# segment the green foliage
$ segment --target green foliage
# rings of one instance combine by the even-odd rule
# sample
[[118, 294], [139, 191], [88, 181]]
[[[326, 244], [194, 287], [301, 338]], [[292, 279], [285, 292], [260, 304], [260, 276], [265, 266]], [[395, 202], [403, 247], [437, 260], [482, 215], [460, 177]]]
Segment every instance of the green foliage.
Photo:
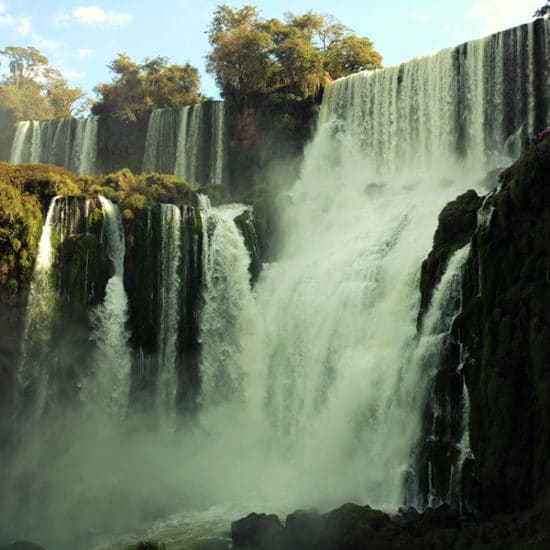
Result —
[[36, 255], [42, 222], [42, 217], [40, 204], [36, 196], [29, 195], [0, 178], [0, 297], [9, 301], [15, 300], [19, 291], [29, 285], [32, 272], [32, 264]]
[[547, 1], [546, 4], [537, 9], [533, 15], [534, 18], [545, 17], [550, 15], [550, 1]]
[[255, 6], [247, 5], [235, 10], [224, 3], [216, 8], [208, 33], [212, 49], [207, 58], [207, 70], [213, 73], [224, 97], [244, 98], [254, 94], [267, 94], [282, 92], [301, 98], [306, 98], [316, 94], [327, 79], [334, 79], [361, 70], [381, 67], [381, 55], [374, 50], [370, 40], [358, 37], [332, 17], [311, 12], [298, 16], [288, 12], [283, 22], [277, 19], [263, 20]]
[[200, 102], [202, 98], [199, 93], [199, 75], [197, 69], [188, 63], [184, 65], [169, 64], [167, 57], [146, 58], [142, 64], [134, 62], [126, 53], [120, 53], [108, 67], [114, 75], [113, 82], [98, 85], [95, 89], [100, 98], [92, 107], [92, 112], [97, 115], [109, 115], [125, 121], [134, 121], [141, 117], [147, 112], [157, 108], [175, 108]]
[[86, 107], [86, 103], [82, 101], [84, 96], [81, 90], [77, 88], [69, 88], [60, 71], [51, 66], [48, 59], [37, 49], [33, 47], [21, 47], [9, 46], [0, 51], [0, 55], [6, 59], [9, 70], [9, 74], [0, 82], [0, 104], [4, 110], [11, 112], [12, 121], [29, 120], [43, 120], [73, 116], [82, 112]]

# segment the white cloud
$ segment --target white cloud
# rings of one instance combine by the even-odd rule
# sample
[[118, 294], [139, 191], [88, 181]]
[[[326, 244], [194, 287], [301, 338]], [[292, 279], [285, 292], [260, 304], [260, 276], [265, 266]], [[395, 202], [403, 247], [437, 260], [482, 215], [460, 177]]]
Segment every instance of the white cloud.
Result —
[[85, 48], [80, 48], [78, 51], [78, 56], [83, 59], [86, 58], [90, 57], [92, 54], [93, 53], [91, 49]]
[[541, 0], [507, 0], [475, 0], [469, 9], [464, 15], [465, 19], [476, 20], [480, 21], [480, 31], [483, 36], [489, 34], [530, 21], [535, 10], [540, 6]]
[[57, 11], [54, 15], [50, 17], [54, 24], [59, 25], [61, 26], [70, 24], [71, 20], [71, 17], [69, 13], [61, 11]]
[[8, 12], [4, 3], [0, 1], [0, 27], [8, 28], [15, 32], [24, 36], [28, 35], [31, 30], [31, 18], [19, 15], [14, 15]]
[[79, 80], [83, 79], [86, 75], [86, 73], [80, 71], [69, 69], [64, 69], [60, 71], [62, 75], [66, 80]]
[[62, 42], [34, 33], [32, 36], [32, 44], [40, 50], [45, 51], [50, 53], [57, 52], [65, 46]]
[[14, 21], [15, 21], [14, 17], [9, 14], [2, 14], [0, 11], [0, 27], [2, 26], [7, 27], [11, 27], [14, 25]]
[[110, 11], [106, 11], [97, 6], [81, 6], [72, 10], [72, 15], [77, 22], [86, 25], [101, 25], [122, 26], [126, 25], [132, 21], [133, 15], [126, 13], [117, 13]]
[[31, 18], [29, 17], [19, 17], [16, 26], [16, 30], [21, 34], [25, 36], [28, 35], [31, 30]]

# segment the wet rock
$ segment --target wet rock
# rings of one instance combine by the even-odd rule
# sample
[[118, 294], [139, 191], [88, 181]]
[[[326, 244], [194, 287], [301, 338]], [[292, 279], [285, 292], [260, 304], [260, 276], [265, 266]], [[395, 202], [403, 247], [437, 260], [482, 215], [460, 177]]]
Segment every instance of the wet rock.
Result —
[[231, 532], [234, 548], [250, 548], [270, 550], [272, 549], [281, 548], [282, 537], [284, 528], [278, 517], [274, 514], [267, 515], [264, 513], [260, 514], [252, 513], [246, 517], [232, 523], [231, 528]]
[[288, 547], [295, 548], [320, 548], [324, 533], [324, 524], [322, 515], [315, 511], [298, 510], [287, 516], [285, 524], [285, 540]]

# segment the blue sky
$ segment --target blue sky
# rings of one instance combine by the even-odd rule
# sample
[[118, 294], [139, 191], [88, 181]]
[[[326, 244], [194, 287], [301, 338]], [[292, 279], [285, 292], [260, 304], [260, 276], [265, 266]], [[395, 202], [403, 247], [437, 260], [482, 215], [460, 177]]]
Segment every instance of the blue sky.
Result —
[[[196, 0], [147, 1], [129, 0], [107, 2], [103, 0], [0, 0], [0, 49], [8, 45], [37, 46], [74, 86], [78, 86], [91, 95], [94, 85], [112, 79], [106, 66], [119, 52], [125, 52], [136, 61], [159, 55], [168, 56], [173, 63], [189, 62], [201, 70], [201, 89], [207, 96], [218, 97], [213, 78], [206, 74], [204, 57], [209, 49], [206, 32], [215, 7], [224, 1]], [[528, 21], [535, 9], [544, 4], [544, 0], [458, 0], [452, 1], [430, 0], [395, 0], [384, 2], [377, 0], [265, 0], [249, 2], [224, 2], [236, 8], [248, 3], [257, 6], [264, 17], [282, 17], [287, 10], [299, 14], [310, 10], [333, 15], [359, 35], [369, 37], [383, 57], [384, 66], [391, 65]], [[5, 61], [0, 67], [0, 73], [6, 72]]]

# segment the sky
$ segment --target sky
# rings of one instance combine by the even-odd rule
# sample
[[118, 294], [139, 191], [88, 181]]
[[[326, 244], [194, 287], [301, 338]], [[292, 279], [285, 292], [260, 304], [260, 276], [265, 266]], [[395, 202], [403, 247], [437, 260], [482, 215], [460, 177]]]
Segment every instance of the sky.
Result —
[[[205, 72], [205, 56], [209, 50], [207, 31], [214, 9], [224, 0], [172, 0], [168, 1], [114, 0], [109, 2], [104, 0], [0, 0], [0, 49], [9, 46], [35, 46], [48, 58], [53, 66], [61, 70], [71, 86], [77, 86], [94, 98], [93, 87], [112, 78], [107, 66], [119, 52], [126, 52], [133, 60], [141, 62], [145, 57], [166, 56], [173, 63], [182, 64], [188, 62], [198, 68], [201, 75], [201, 90], [208, 97], [220, 97], [213, 78]], [[309, 10], [333, 15], [360, 36], [368, 37], [383, 57], [384, 66], [396, 64], [502, 30], [506, 28], [531, 21], [533, 12], [546, 0], [395, 0], [384, 2], [377, 0], [267, 0], [230, 1], [224, 2], [236, 8], [248, 3], [256, 6], [264, 18], [281, 17], [287, 12], [302, 14]], [[0, 74], [7, 72], [7, 63], [0, 57]]]

